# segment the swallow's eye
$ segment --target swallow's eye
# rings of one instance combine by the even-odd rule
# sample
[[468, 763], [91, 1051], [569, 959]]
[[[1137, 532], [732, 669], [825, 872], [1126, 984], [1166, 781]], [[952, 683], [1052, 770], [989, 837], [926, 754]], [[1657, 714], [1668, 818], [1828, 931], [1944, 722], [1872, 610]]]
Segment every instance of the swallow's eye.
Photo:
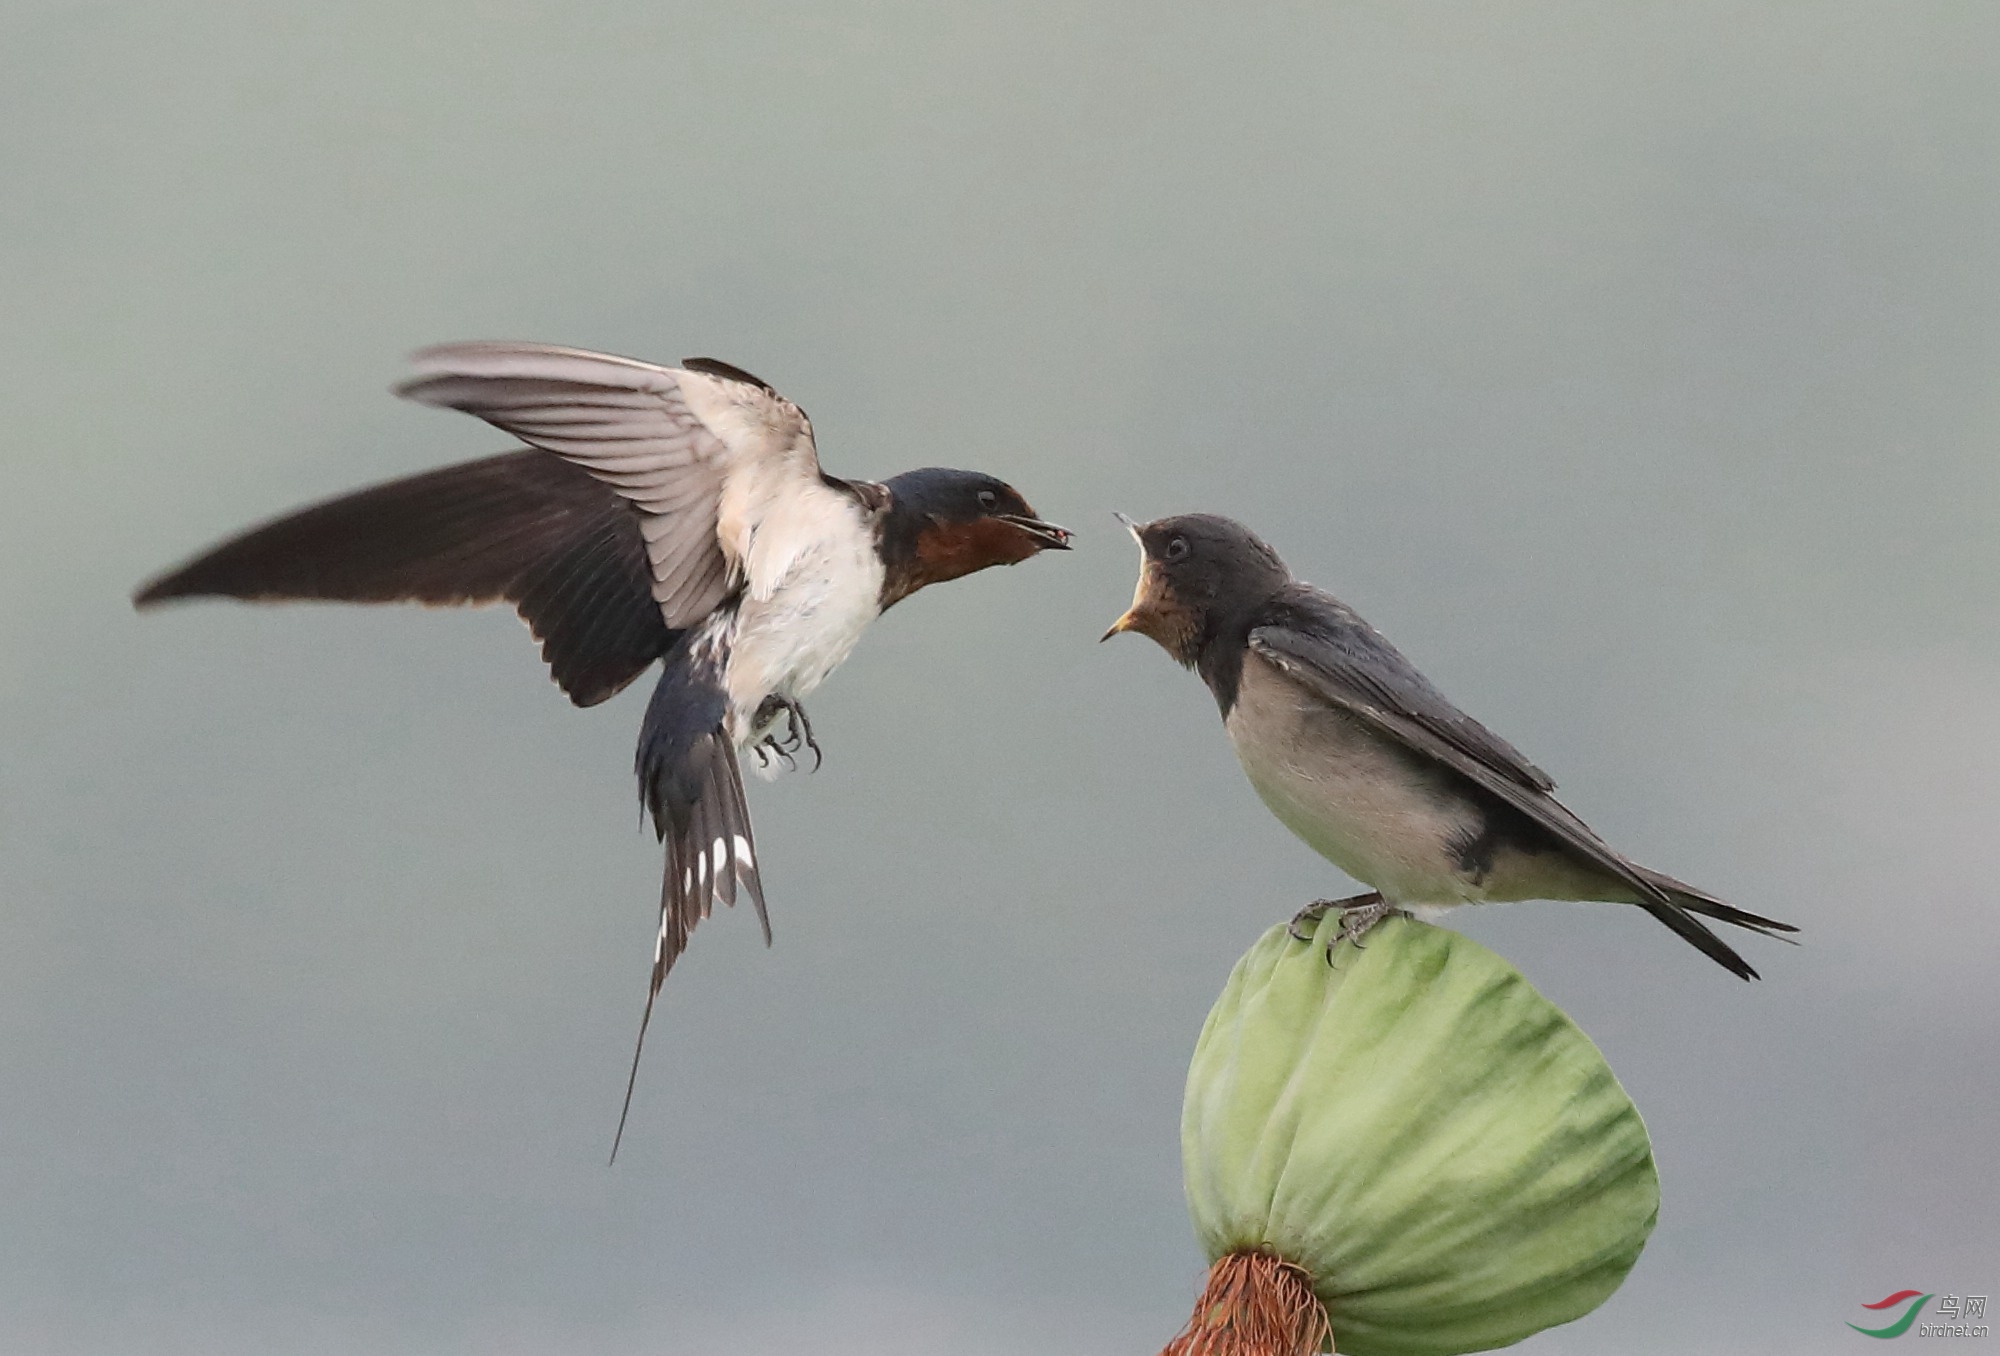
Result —
[[1176, 536], [1169, 539], [1163, 553], [1163, 558], [1169, 562], [1177, 562], [1187, 557], [1190, 551], [1189, 541], [1183, 536]]
[[977, 501], [982, 511], [991, 512], [998, 506], [998, 496], [992, 489], [981, 489], [977, 495]]

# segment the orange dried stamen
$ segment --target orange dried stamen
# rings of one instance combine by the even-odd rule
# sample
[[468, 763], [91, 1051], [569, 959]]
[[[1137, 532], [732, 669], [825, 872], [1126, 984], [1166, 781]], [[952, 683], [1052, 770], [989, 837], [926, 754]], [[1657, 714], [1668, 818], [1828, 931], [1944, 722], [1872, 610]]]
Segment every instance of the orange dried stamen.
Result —
[[1309, 1273], [1302, 1267], [1267, 1252], [1246, 1250], [1227, 1254], [1214, 1264], [1187, 1327], [1163, 1351], [1160, 1356], [1313, 1356], [1334, 1351], [1328, 1314], [1314, 1293]]

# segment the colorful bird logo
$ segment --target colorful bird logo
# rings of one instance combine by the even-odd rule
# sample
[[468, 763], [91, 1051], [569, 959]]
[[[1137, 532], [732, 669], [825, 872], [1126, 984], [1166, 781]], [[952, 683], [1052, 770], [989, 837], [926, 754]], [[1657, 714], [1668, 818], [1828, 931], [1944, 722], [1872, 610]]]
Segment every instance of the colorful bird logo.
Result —
[[1849, 1323], [1849, 1327], [1866, 1336], [1883, 1339], [1900, 1337], [1911, 1327], [1924, 1304], [1932, 1298], [1932, 1294], [1906, 1289], [1894, 1293], [1879, 1301], [1861, 1306], [1867, 1309], [1881, 1311], [1907, 1302], [1907, 1308], [1896, 1320], [1884, 1327], [1872, 1329]]

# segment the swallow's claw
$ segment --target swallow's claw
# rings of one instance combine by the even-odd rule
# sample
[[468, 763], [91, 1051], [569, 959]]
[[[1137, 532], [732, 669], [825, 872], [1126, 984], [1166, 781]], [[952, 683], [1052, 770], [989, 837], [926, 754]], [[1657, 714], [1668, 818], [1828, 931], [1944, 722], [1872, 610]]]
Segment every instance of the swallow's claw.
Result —
[[814, 756], [814, 773], [818, 770], [823, 761], [823, 754], [814, 737], [810, 721], [801, 703], [794, 700], [786, 703], [793, 750], [797, 750], [802, 745], [811, 750]]
[[788, 770], [795, 769], [797, 765], [796, 760], [789, 748], [775, 735], [768, 735], [752, 749], [759, 758], [760, 767], [768, 767], [774, 757], [783, 762]]
[[788, 769], [796, 769], [797, 761], [793, 755], [810, 748], [814, 757], [813, 771], [817, 771], [823, 762], [823, 754], [814, 737], [811, 724], [801, 703], [791, 698], [772, 693], [764, 699], [758, 711], [758, 725], [773, 723], [782, 710], [786, 718], [786, 730], [781, 736], [773, 729], [756, 746], [760, 759], [768, 766], [767, 750], [784, 761]]
[[[1335, 950], [1342, 940], [1349, 940], [1359, 949], [1365, 949], [1360, 938], [1384, 917], [1392, 913], [1408, 914], [1386, 902], [1377, 891], [1342, 899], [1316, 901], [1294, 915], [1287, 926], [1288, 933], [1295, 941], [1308, 942], [1318, 935], [1318, 926], [1329, 911], [1340, 911], [1340, 924], [1326, 944], [1327, 962], [1332, 965]], [[1300, 927], [1306, 923], [1313, 923], [1315, 931], [1310, 934], [1301, 934]]]
[[813, 771], [817, 772], [823, 761], [823, 754], [813, 735], [812, 729], [803, 707], [795, 704], [794, 709], [803, 728], [803, 735], [806, 746], [811, 749], [815, 759]]
[[1386, 901], [1378, 892], [1343, 902], [1338, 940], [1343, 938], [1352, 942], [1357, 949], [1365, 949], [1361, 939], [1385, 918], [1394, 915], [1410, 917], [1409, 912]]
[[1311, 941], [1314, 934], [1300, 932], [1301, 924], [1310, 923], [1316, 927], [1332, 905], [1332, 901], [1317, 901], [1294, 914], [1287, 926], [1288, 934], [1293, 940], [1303, 943]]

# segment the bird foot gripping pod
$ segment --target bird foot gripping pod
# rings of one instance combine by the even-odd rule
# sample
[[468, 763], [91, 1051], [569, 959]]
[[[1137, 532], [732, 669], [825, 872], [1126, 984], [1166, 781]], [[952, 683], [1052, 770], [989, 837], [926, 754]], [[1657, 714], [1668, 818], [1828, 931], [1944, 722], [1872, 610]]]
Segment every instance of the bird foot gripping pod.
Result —
[[1186, 1191], [1196, 1232], [1214, 1266], [1191, 1320], [1162, 1356], [1303, 1356], [1336, 1349], [1348, 1356], [1448, 1356], [1500, 1347], [1592, 1311], [1615, 1290], [1635, 1262], [1658, 1214], [1658, 1184], [1645, 1126], [1592, 1042], [1508, 963], [1468, 937], [1398, 916], [1372, 929], [1364, 947], [1339, 946], [1329, 967], [1323, 946], [1295, 941], [1277, 925], [1239, 961], [1202, 1031], [1188, 1077], [1182, 1128]]

